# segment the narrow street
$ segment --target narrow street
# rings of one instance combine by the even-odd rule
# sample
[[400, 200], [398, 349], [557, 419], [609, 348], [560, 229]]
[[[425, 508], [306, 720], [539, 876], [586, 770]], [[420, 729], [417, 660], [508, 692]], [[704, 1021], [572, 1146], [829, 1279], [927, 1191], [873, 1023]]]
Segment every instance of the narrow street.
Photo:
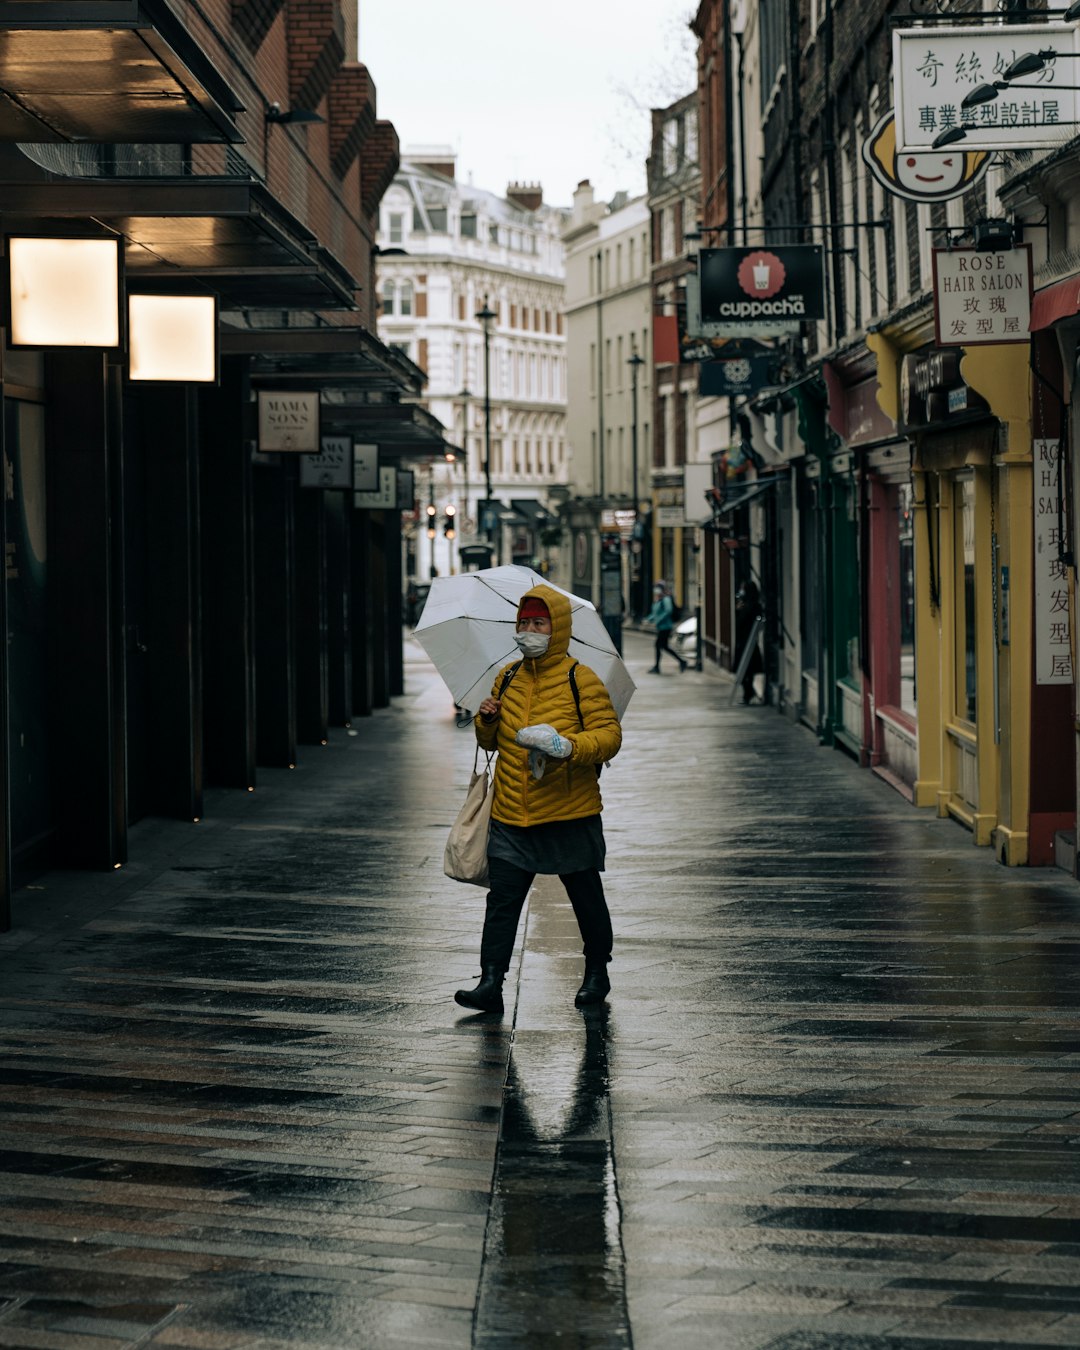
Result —
[[556, 879], [544, 879], [529, 903], [503, 1017], [465, 1015], [451, 995], [476, 975], [484, 894], [442, 876], [442, 848], [472, 766], [472, 731], [456, 729], [449, 695], [415, 642], [406, 641], [406, 697], [302, 754], [296, 770], [261, 770], [256, 793], [213, 791], [199, 825], [148, 819], [132, 831], [132, 864], [112, 874], [51, 873], [16, 895], [15, 930], [0, 938], [2, 1031], [0, 1345], [74, 1350], [472, 1347], [634, 1347], [638, 1350], [879, 1350], [1080, 1345], [1080, 888], [1060, 871], [1003, 868], [952, 822], [933, 818], [769, 708], [729, 706], [729, 684], [712, 674], [649, 676], [650, 639], [629, 633], [626, 652], [638, 688], [625, 721], [625, 749], [602, 777], [616, 951], [608, 1007], [583, 1014], [572, 1007], [582, 963], [573, 915]]

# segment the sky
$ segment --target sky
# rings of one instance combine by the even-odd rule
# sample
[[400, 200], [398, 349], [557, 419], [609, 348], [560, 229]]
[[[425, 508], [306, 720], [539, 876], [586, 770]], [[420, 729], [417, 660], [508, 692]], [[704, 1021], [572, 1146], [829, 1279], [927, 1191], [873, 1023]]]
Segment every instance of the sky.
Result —
[[622, 189], [634, 195], [644, 191], [650, 108], [664, 106], [693, 91], [696, 85], [694, 40], [686, 25], [698, 7], [692, 0], [463, 0], [359, 0], [359, 55], [375, 82], [378, 116], [393, 121], [403, 150], [412, 145], [451, 145], [457, 153], [457, 178], [502, 195], [510, 181], [541, 183], [547, 203], [568, 207], [578, 181], [588, 178], [603, 202]]

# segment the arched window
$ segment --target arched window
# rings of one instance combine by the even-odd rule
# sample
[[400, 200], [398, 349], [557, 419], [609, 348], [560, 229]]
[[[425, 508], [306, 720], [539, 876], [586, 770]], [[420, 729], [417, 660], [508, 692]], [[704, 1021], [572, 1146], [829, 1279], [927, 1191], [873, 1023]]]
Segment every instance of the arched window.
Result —
[[383, 283], [382, 292], [382, 311], [384, 315], [393, 315], [395, 311], [394, 300], [395, 302], [395, 288], [393, 282], [389, 280]]

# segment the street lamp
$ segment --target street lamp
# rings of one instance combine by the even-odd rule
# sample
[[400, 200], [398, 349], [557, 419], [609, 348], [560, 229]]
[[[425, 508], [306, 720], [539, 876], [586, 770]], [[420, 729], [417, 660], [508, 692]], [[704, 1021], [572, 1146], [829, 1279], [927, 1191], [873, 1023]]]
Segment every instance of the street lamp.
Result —
[[[636, 546], [640, 549], [641, 542], [638, 538], [639, 499], [638, 480], [638, 369], [646, 363], [632, 344], [632, 352], [627, 362], [631, 369], [632, 416], [631, 439], [632, 454], [631, 479], [633, 522], [631, 550]], [[640, 594], [641, 578], [640, 556], [631, 552], [631, 613], [635, 620], [640, 617], [642, 607]], [[637, 563], [637, 572], [635, 577], [634, 570], [635, 559]]]
[[462, 439], [464, 481], [463, 500], [463, 518], [468, 518], [469, 500], [469, 463], [468, 446], [469, 428], [468, 415], [469, 401], [472, 395], [466, 383], [459, 394], [462, 401], [463, 424]]
[[482, 309], [474, 316], [482, 324], [484, 348], [484, 459], [483, 466], [485, 482], [485, 502], [484, 533], [490, 543], [492, 537], [490, 504], [492, 499], [490, 469], [491, 465], [490, 448], [491, 411], [490, 404], [490, 343], [491, 323], [496, 317], [496, 313], [488, 307], [488, 297], [485, 293]]

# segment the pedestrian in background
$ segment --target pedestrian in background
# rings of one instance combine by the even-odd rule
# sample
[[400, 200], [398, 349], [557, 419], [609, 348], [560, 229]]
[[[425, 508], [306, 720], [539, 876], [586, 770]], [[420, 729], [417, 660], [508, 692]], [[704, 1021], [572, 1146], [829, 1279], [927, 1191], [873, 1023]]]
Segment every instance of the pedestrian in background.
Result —
[[649, 673], [661, 674], [660, 663], [662, 652], [676, 660], [680, 672], [685, 671], [688, 663], [670, 648], [670, 639], [674, 624], [674, 603], [668, 587], [663, 581], [658, 581], [654, 586], [652, 607], [644, 622], [654, 627], [656, 632], [654, 665], [650, 668]]
[[743, 704], [748, 705], [755, 699], [755, 676], [764, 672], [764, 663], [756, 639], [754, 626], [761, 613], [760, 596], [756, 585], [752, 580], [748, 580], [739, 587], [736, 596], [735, 624], [736, 634], [736, 664], [740, 663], [748, 644], [754, 636], [754, 643], [742, 680]]
[[481, 944], [481, 980], [475, 988], [454, 993], [457, 1004], [487, 1012], [503, 1012], [502, 985], [510, 964], [521, 911], [536, 874], [558, 875], [571, 901], [583, 941], [585, 973], [574, 1002], [579, 1007], [602, 1002], [611, 988], [607, 968], [612, 948], [612, 928], [600, 874], [605, 868], [606, 846], [602, 827], [598, 769], [621, 748], [621, 727], [605, 686], [592, 670], [570, 658], [571, 612], [569, 597], [542, 583], [525, 593], [518, 606], [515, 638], [523, 659], [504, 668], [474, 719], [477, 742], [486, 751], [497, 749], [488, 853], [489, 885]]

